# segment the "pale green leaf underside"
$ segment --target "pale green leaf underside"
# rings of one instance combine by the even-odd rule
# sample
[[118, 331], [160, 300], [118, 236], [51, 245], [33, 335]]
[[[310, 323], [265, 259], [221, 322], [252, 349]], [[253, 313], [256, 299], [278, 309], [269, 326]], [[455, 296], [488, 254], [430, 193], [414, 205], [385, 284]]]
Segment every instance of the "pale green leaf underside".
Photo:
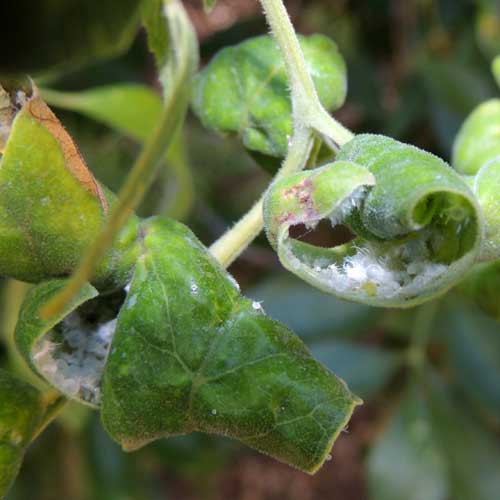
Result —
[[484, 164], [477, 174], [474, 180], [474, 192], [482, 208], [485, 223], [485, 227], [480, 256], [481, 260], [498, 260], [500, 257], [500, 188], [500, 153], [496, 158]]

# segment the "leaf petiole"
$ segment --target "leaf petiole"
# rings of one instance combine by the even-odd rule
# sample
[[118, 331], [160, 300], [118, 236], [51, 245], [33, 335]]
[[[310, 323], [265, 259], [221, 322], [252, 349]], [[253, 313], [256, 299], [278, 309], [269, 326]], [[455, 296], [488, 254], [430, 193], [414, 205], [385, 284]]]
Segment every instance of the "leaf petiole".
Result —
[[[229, 230], [210, 247], [210, 251], [223, 267], [227, 267], [242, 253], [261, 231], [263, 227], [263, 195], [259, 200], [243, 218], [234, 226]], [[281, 168], [275, 176], [275, 181], [290, 174], [301, 170], [306, 166], [314, 141], [314, 137], [312, 131], [304, 128], [300, 128], [295, 133], [291, 141], [288, 154]]]

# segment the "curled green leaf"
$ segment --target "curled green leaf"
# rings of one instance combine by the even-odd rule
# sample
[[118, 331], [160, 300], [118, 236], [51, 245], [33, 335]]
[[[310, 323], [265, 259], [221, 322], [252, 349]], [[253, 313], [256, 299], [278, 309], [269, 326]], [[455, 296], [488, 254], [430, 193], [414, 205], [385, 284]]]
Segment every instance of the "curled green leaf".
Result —
[[[260, 36], [220, 51], [205, 69], [199, 73], [195, 81], [192, 96], [192, 107], [204, 126], [220, 133], [238, 135], [246, 148], [258, 156], [259, 162], [265, 167], [275, 170], [288, 151], [288, 138], [293, 134], [292, 112], [288, 81], [282, 56], [273, 38], [269, 36]], [[346, 97], [347, 83], [345, 63], [334, 42], [321, 34], [299, 38], [308, 68], [312, 76], [321, 101], [326, 109], [333, 111], [342, 105]]]
[[[105, 335], [100, 335], [103, 331], [98, 328], [107, 322], [102, 319], [109, 315], [108, 306], [101, 310], [101, 303], [95, 299], [98, 294], [97, 290], [89, 284], [83, 287], [75, 298], [57, 315], [45, 321], [40, 314], [40, 307], [64, 288], [67, 280], [50, 280], [30, 290], [21, 309], [15, 333], [17, 347], [31, 369], [47, 382], [67, 397], [95, 407], [99, 400], [98, 382], [104, 365], [104, 360], [109, 344], [109, 328], [105, 327]], [[81, 320], [79, 315], [70, 314], [76, 309], [86, 303], [85, 318]], [[113, 313], [111, 319], [115, 319], [116, 311], [112, 309]], [[74, 365], [72, 372], [68, 367]], [[95, 347], [98, 353], [93, 353]]]
[[[114, 201], [114, 196], [99, 184], [88, 169], [75, 144], [55, 115], [41, 98], [36, 86], [0, 88], [0, 274], [29, 282], [38, 282], [42, 280], [71, 273], [81, 257], [85, 248], [94, 240]], [[133, 217], [95, 273], [95, 281], [101, 286], [110, 286], [125, 279], [134, 257], [134, 243], [137, 227], [137, 219]]]
[[4, 370], [0, 370], [0, 499], [4, 497], [18, 473], [22, 462], [25, 451], [43, 419], [45, 406], [39, 392], [31, 386], [19, 380]]
[[[405, 307], [419, 304], [444, 292], [459, 281], [478, 256], [482, 232], [482, 221], [475, 197], [459, 175], [437, 157], [413, 147], [383, 136], [361, 135], [349, 142], [338, 154], [338, 161], [316, 170], [300, 173], [275, 183], [266, 195], [264, 215], [269, 240], [276, 249], [283, 265], [313, 286], [342, 298], [372, 305], [388, 307]], [[313, 227], [322, 219], [329, 219], [333, 226], [345, 224], [358, 236], [349, 243], [333, 248], [322, 248], [291, 238], [289, 231], [292, 226], [300, 224]]]
[[109, 434], [127, 450], [134, 450], [158, 438], [197, 431], [226, 435], [312, 474], [325, 460], [335, 439], [360, 401], [350, 393], [345, 384], [312, 358], [305, 345], [285, 327], [264, 314], [261, 304], [241, 297], [235, 282], [214, 260], [202, 245], [186, 227], [171, 220], [151, 219], [142, 226], [142, 251], [127, 291], [99, 297], [89, 284], [60, 317], [49, 323], [39, 319], [39, 308], [59, 291], [63, 281], [53, 281], [39, 285], [29, 295], [22, 309], [16, 335], [19, 349], [34, 369], [63, 393], [100, 409], [104, 425]]
[[453, 148], [453, 156], [452, 163], [455, 168], [460, 172], [467, 175], [475, 175], [484, 164], [500, 155], [500, 143], [499, 139], [500, 121], [500, 99], [491, 99], [478, 106], [469, 116], [465, 121], [456, 137]]

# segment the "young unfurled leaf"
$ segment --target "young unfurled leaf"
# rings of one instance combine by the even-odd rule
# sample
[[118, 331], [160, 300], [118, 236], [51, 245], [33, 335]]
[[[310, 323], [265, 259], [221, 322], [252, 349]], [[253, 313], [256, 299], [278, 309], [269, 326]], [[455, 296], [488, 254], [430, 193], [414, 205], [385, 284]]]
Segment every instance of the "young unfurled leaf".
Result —
[[70, 2], [63, 0], [40, 1], [24, 0], [17, 0], [13, 2], [0, 2], [0, 18], [3, 24], [9, 24], [2, 27], [2, 52], [1, 69], [3, 73], [29, 73], [53, 71], [66, 71], [93, 60], [113, 56], [125, 51], [130, 45], [139, 26], [139, 8], [142, 2], [135, 0], [74, 0]]
[[18, 473], [22, 462], [25, 450], [43, 419], [45, 408], [39, 393], [35, 388], [19, 380], [4, 370], [0, 370], [0, 499], [4, 497]]
[[104, 425], [110, 435], [127, 450], [136, 449], [158, 438], [197, 431], [227, 435], [308, 472], [316, 471], [326, 458], [333, 441], [345, 424], [359, 400], [349, 392], [344, 383], [313, 359], [305, 346], [285, 327], [265, 315], [260, 304], [241, 297], [233, 280], [223, 271], [189, 230], [180, 224], [169, 220], [151, 219], [142, 226], [142, 249], [126, 299], [122, 293], [95, 299], [96, 291], [89, 284], [63, 314], [68, 316], [61, 321], [62, 316], [49, 323], [39, 320], [38, 309], [58, 291], [64, 282], [54, 281], [39, 285], [29, 295], [21, 313], [16, 335], [20, 350], [39, 374], [67, 395], [100, 408]]
[[[459, 281], [478, 256], [482, 232], [482, 221], [475, 197], [461, 178], [440, 159], [416, 148], [382, 136], [361, 135], [349, 142], [338, 154], [338, 161], [321, 168], [293, 175], [274, 184], [267, 193], [264, 206], [264, 216], [268, 237], [285, 267], [317, 288], [342, 298], [379, 306], [405, 307], [424, 302], [444, 292]], [[346, 224], [358, 237], [351, 242], [334, 248], [322, 248], [290, 238], [289, 227], [302, 224], [313, 228], [321, 219], [329, 219], [333, 225]]]
[[[86, 166], [74, 142], [56, 117], [41, 98], [35, 86], [30, 89], [14, 87], [4, 89], [0, 125], [5, 142], [0, 159], [0, 274], [31, 282], [69, 274], [78, 262], [86, 246], [96, 237], [114, 199], [113, 195], [100, 186]], [[130, 223], [97, 271], [96, 280], [101, 286], [124, 280], [134, 256], [133, 248], [137, 219], [132, 218]], [[128, 252], [129, 261], [127, 266], [125, 256]]]
[[476, 108], [465, 121], [456, 137], [453, 149], [453, 154], [452, 165], [460, 172], [467, 175], [475, 175], [484, 164], [500, 155], [500, 143], [498, 132], [500, 125], [500, 99], [493, 99], [483, 103]]
[[[236, 46], [223, 49], [196, 78], [192, 96], [192, 107], [204, 126], [221, 133], [237, 134], [247, 149], [257, 154], [263, 166], [275, 169], [288, 150], [288, 139], [293, 133], [291, 102], [289, 95], [289, 87], [283, 60], [274, 39], [269, 36], [261, 36], [246, 41]], [[322, 35], [315, 35], [308, 37], [299, 37], [308, 68], [312, 76], [322, 104], [329, 110], [335, 110], [344, 103], [347, 88], [345, 63], [334, 42]]]

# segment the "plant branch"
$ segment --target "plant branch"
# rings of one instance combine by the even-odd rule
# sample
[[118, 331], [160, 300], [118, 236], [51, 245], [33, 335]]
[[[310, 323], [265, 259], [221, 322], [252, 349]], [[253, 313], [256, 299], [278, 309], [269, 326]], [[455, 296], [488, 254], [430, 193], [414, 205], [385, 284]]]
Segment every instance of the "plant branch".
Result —
[[[227, 267], [240, 255], [262, 230], [263, 226], [263, 195], [259, 200], [252, 208], [234, 227], [229, 230], [210, 247], [210, 251], [215, 258], [219, 261], [222, 266]], [[291, 142], [288, 154], [281, 168], [276, 175], [275, 180], [286, 176], [303, 169], [307, 163], [314, 141], [313, 133], [307, 129], [299, 129], [295, 134]]]
[[[282, 168], [275, 177], [277, 179], [303, 169], [306, 165], [312, 147], [314, 131], [319, 132], [324, 138], [326, 142], [335, 147], [341, 146], [353, 139], [353, 134], [346, 128], [329, 115], [322, 105], [320, 101], [312, 79], [307, 68], [304, 56], [290, 19], [282, 0], [260, 0], [266, 17], [283, 56], [288, 77], [290, 82], [294, 127], [295, 132], [289, 151]], [[262, 213], [263, 196], [238, 223], [211, 246], [210, 251], [221, 264], [226, 267], [232, 263], [246, 248], [260, 232], [263, 227], [263, 217]]]

